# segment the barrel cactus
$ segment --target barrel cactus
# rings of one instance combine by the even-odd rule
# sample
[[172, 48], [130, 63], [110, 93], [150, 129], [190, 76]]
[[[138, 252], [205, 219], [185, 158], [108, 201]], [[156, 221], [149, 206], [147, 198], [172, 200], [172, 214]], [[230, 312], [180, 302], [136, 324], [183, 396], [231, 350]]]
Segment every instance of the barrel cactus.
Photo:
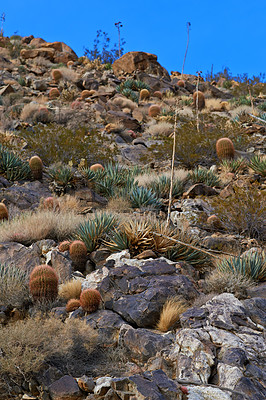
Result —
[[84, 311], [91, 313], [96, 311], [99, 307], [101, 302], [101, 296], [98, 290], [94, 289], [86, 289], [81, 293], [80, 298], [80, 304]]
[[59, 252], [63, 252], [68, 251], [70, 246], [71, 242], [67, 240], [66, 240], [62, 242], [61, 242], [58, 247]]
[[57, 69], [53, 69], [51, 74], [54, 81], [54, 82], [58, 83], [62, 78], [63, 77], [61, 71]]
[[216, 145], [216, 149], [217, 155], [220, 160], [229, 159], [233, 159], [235, 155], [235, 151], [233, 143], [229, 138], [221, 138], [217, 140]]
[[49, 98], [51, 99], [55, 99], [59, 97], [60, 97], [60, 93], [58, 89], [56, 88], [51, 88], [49, 92]]
[[156, 105], [151, 105], [149, 108], [149, 109], [148, 113], [150, 117], [155, 117], [160, 114], [161, 111], [160, 106]]
[[8, 220], [8, 212], [7, 208], [5, 204], [1, 202], [0, 205], [0, 221], [7, 220]]
[[103, 172], [104, 168], [101, 164], [97, 163], [99, 164], [94, 164], [90, 166], [90, 170], [94, 172], [99, 171], [97, 170], [102, 170]]
[[41, 200], [41, 207], [43, 210], [54, 211], [59, 211], [60, 209], [60, 205], [58, 199], [54, 197], [48, 197]]
[[162, 93], [159, 91], [155, 91], [153, 94], [153, 96], [158, 98], [161, 99], [162, 99]]
[[67, 302], [66, 306], [66, 310], [67, 312], [71, 312], [79, 308], [80, 306], [80, 301], [77, 299], [71, 299]]
[[51, 300], [51, 301], [55, 300], [58, 294], [58, 277], [54, 269], [48, 265], [44, 264], [45, 265], [40, 265], [35, 267], [30, 274], [29, 285], [30, 292], [34, 300]]
[[32, 156], [29, 162], [29, 165], [34, 179], [37, 180], [43, 179], [42, 178], [43, 168], [43, 164], [41, 158], [37, 156]]
[[81, 272], [84, 272], [86, 264], [87, 258], [87, 250], [86, 246], [84, 242], [80, 240], [74, 240], [69, 247], [69, 254], [75, 268]]
[[193, 104], [195, 108], [197, 105], [197, 96], [198, 98], [198, 109], [201, 110], [205, 107], [205, 98], [204, 94], [200, 91], [197, 91], [193, 93]]
[[180, 80], [177, 82], [177, 86], [179, 87], [183, 87], [184, 88], [185, 87], [185, 83], [184, 80]]
[[140, 92], [140, 97], [139, 95], [140, 100], [145, 100], [149, 98], [150, 97], [150, 93], [149, 90], [145, 89], [142, 89]]

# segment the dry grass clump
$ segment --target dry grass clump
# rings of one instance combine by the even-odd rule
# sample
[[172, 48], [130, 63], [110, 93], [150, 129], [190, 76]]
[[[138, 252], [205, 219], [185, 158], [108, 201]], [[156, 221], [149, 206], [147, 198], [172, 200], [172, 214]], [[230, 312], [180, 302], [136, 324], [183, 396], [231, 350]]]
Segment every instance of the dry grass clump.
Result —
[[58, 69], [61, 73], [64, 79], [71, 82], [75, 82], [78, 78], [79, 77], [77, 73], [71, 69], [70, 69], [66, 67], [60, 67], [62, 68], [58, 68]]
[[189, 305], [181, 298], [177, 296], [178, 297], [171, 298], [167, 300], [162, 309], [160, 316], [160, 318], [156, 326], [156, 329], [160, 330], [162, 332], [166, 332], [174, 328], [175, 326], [178, 322], [180, 318], [180, 315], [184, 312], [189, 308]]
[[31, 122], [36, 112], [39, 110], [40, 106], [41, 105], [32, 102], [30, 103], [25, 105], [22, 110], [21, 112], [20, 119], [23, 121], [27, 122]]
[[153, 136], [170, 136], [173, 131], [173, 126], [171, 123], [167, 122], [159, 122], [158, 124], [152, 125], [148, 128], [147, 133], [148, 133]]
[[113, 104], [121, 108], [122, 109], [127, 108], [131, 110], [132, 112], [137, 106], [137, 104], [131, 100], [121, 96], [122, 97], [117, 97], [114, 99], [112, 101]]
[[[205, 108], [204, 112], [216, 111], [220, 112], [225, 110], [225, 108], [224, 101], [223, 103], [220, 99], [214, 98], [209, 98], [205, 99]], [[229, 102], [227, 108], [229, 109]]]
[[[158, 173], [154, 171], [151, 171], [151, 172], [138, 175], [134, 178], [136, 183], [137, 181], [139, 186], [145, 186], [143, 187], [149, 186], [152, 181], [159, 181], [160, 177], [163, 176], [170, 178], [171, 176], [171, 171], [167, 171]], [[189, 173], [187, 170], [181, 168], [179, 169], [174, 169], [174, 178], [180, 181], [185, 181]]]
[[9, 380], [19, 383], [21, 379], [27, 379], [39, 372], [45, 363], [60, 363], [60, 367], [64, 364], [69, 369], [79, 368], [79, 357], [84, 358], [90, 354], [95, 347], [97, 337], [95, 332], [85, 321], [75, 320], [69, 320], [65, 324], [56, 318], [52, 317], [48, 319], [38, 317], [20, 321], [2, 328], [1, 329], [0, 341], [1, 355], [0, 384]]
[[189, 118], [193, 118], [193, 113], [192, 109], [186, 106], [184, 106], [183, 109], [178, 110], [178, 116], [181, 117]]
[[247, 289], [248, 289], [255, 285], [254, 281], [246, 276], [241, 274], [237, 274], [229, 271], [221, 271], [216, 268], [206, 279], [206, 286], [207, 292], [211, 292], [216, 294], [220, 294], [226, 292], [234, 294], [237, 298], [245, 298], [247, 295]]
[[74, 214], [73, 212], [61, 213], [57, 213], [50, 211], [43, 211], [39, 210], [34, 213], [29, 212], [22, 214], [12, 220], [6, 221], [0, 224], [0, 241], [15, 241], [27, 245], [39, 240], [50, 238], [59, 241], [64, 240], [72, 234], [75, 229], [82, 221], [82, 216]]
[[240, 115], [246, 114], [250, 113], [253, 114], [253, 111], [251, 106], [246, 105], [242, 105], [230, 110], [230, 115], [231, 115], [233, 119], [239, 116]]
[[106, 209], [113, 212], [127, 212], [131, 210], [132, 209], [129, 200], [123, 197], [114, 197], [109, 200]]
[[67, 195], [65, 195], [58, 198], [60, 212], [64, 213], [73, 212], [77, 212], [79, 211], [81, 206], [80, 204], [80, 200], [75, 196]]
[[74, 299], [78, 299], [80, 298], [82, 281], [78, 279], [73, 279], [61, 284], [59, 287], [59, 297], [60, 297], [66, 300]]

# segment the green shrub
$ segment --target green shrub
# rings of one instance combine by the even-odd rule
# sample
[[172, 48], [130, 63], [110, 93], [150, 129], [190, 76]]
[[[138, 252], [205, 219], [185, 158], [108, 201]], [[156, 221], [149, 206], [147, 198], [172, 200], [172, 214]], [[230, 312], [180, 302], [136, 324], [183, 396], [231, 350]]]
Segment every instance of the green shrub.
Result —
[[[75, 129], [69, 129], [61, 125], [55, 123], [44, 125], [39, 124], [29, 129], [19, 130], [19, 136], [25, 139], [28, 144], [28, 149], [33, 153], [38, 154], [43, 161], [45, 165], [50, 165], [57, 162], [67, 163], [72, 160], [73, 165], [77, 165], [80, 159], [83, 158], [86, 160], [88, 165], [99, 163], [105, 164], [106, 163], [113, 160], [118, 152], [116, 145], [115, 146], [111, 135], [103, 136], [91, 127], [86, 126]], [[110, 150], [108, 144], [112, 144], [113, 148], [111, 152]]]
[[52, 166], [48, 169], [48, 174], [53, 183], [54, 187], [56, 191], [65, 192], [66, 188], [71, 188], [75, 186], [75, 176], [74, 171], [70, 166], [59, 163]]
[[[155, 193], [158, 198], [162, 198], [165, 199], [169, 197], [170, 190], [171, 178], [163, 175], [156, 180], [151, 181], [147, 186]], [[173, 182], [172, 196], [175, 198], [179, 197], [183, 194], [184, 190], [184, 183], [178, 179], [174, 179]]]

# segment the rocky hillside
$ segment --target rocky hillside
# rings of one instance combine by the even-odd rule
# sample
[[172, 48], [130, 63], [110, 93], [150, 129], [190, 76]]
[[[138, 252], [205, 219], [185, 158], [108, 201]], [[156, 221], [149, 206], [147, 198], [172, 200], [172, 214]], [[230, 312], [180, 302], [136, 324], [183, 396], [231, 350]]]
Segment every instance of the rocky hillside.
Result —
[[207, 78], [167, 71], [157, 60], [157, 55], [141, 52], [128, 52], [111, 65], [76, 55], [70, 47], [60, 42], [47, 43], [43, 38], [12, 36], [0, 39], [0, 399], [86, 400], [186, 400], [262, 400], [266, 395], [264, 330], [265, 326], [266, 233], [265, 180], [266, 85], [257, 78], [233, 78], [221, 73]]

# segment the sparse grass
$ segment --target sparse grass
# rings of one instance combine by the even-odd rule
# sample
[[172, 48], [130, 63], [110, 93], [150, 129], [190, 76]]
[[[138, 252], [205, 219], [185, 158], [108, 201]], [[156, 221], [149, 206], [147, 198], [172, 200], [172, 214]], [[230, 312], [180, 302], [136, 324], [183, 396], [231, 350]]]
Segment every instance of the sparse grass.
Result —
[[176, 327], [176, 326], [179, 321], [180, 315], [184, 312], [189, 308], [189, 306], [184, 300], [179, 297], [175, 297], [167, 300], [162, 309], [160, 316], [160, 318], [155, 328], [162, 332], [166, 332]]
[[80, 299], [82, 281], [78, 279], [73, 279], [61, 284], [59, 287], [59, 297], [60, 297], [67, 301], [71, 299]]
[[0, 223], [0, 241], [3, 242], [7, 241], [8, 242], [13, 241], [28, 245], [36, 241], [49, 238], [54, 240], [61, 241], [68, 238], [82, 220], [82, 216], [70, 212], [66, 213], [57, 213], [50, 211], [42, 211], [40, 210], [34, 213], [32, 212], [26, 212], [11, 220]]
[[13, 307], [23, 307], [30, 299], [29, 291], [28, 286], [28, 274], [21, 270], [19, 267], [11, 265], [0, 265], [0, 304], [7, 306], [11, 305]]
[[62, 213], [73, 212], [78, 212], [80, 208], [80, 202], [77, 198], [76, 196], [69, 195], [65, 195], [58, 198], [58, 199], [60, 210]]
[[243, 158], [239, 158], [235, 160], [227, 160], [225, 159], [221, 161], [221, 165], [222, 171], [228, 173], [228, 172], [233, 173], [237, 173], [244, 170], [246, 163], [244, 159]]
[[77, 73], [71, 69], [66, 67], [60, 67], [59, 70], [62, 74], [63, 78], [64, 79], [71, 82], [75, 82], [78, 78], [79, 77]]
[[55, 318], [45, 319], [38, 317], [28, 319], [11, 324], [1, 328], [0, 343], [1, 352], [0, 367], [0, 382], [3, 386], [11, 380], [18, 384], [23, 380], [31, 379], [34, 375], [40, 371], [45, 364], [58, 365], [65, 373], [69, 373], [79, 370], [82, 365], [85, 370], [85, 360], [95, 348], [97, 335], [95, 331], [84, 321], [76, 320], [68, 320], [66, 324]]
[[[217, 112], [223, 111], [226, 109], [224, 105], [223, 105], [221, 100], [220, 99], [212, 98], [208, 98], [210, 99], [205, 99], [205, 108], [207, 112], [214, 111], [219, 111]], [[227, 108], [229, 111], [229, 102]]]
[[215, 293], [216, 294], [220, 294], [226, 292], [234, 294], [237, 298], [245, 298], [247, 295], [247, 289], [248, 289], [255, 285], [253, 280], [245, 276], [240, 274], [236, 274], [228, 270], [226, 271], [221, 271], [216, 269], [205, 279], [207, 292]]
[[40, 108], [40, 104], [37, 104], [33, 102], [26, 104], [23, 108], [21, 113], [20, 118], [22, 121], [28, 122], [32, 122], [34, 117], [34, 116], [39, 109]]
[[121, 108], [121, 109], [128, 108], [132, 111], [137, 107], [136, 102], [134, 102], [131, 100], [121, 96], [122, 97], [116, 97], [116, 98], [112, 100], [112, 104], [113, 104]]
[[128, 211], [132, 210], [131, 205], [129, 201], [123, 197], [114, 197], [109, 199], [106, 209], [113, 212], [130, 212]]

